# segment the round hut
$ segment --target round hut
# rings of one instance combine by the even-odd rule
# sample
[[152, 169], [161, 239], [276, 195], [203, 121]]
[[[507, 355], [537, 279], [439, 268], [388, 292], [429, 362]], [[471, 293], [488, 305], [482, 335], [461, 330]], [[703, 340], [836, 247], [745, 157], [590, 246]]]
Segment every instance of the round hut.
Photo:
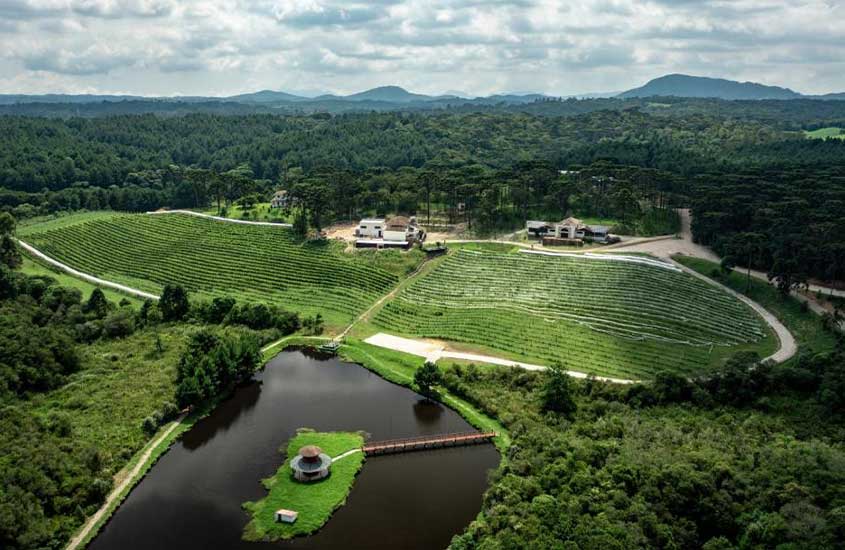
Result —
[[301, 482], [310, 482], [322, 479], [329, 476], [332, 459], [318, 447], [313, 445], [309, 445], [301, 448], [296, 456], [291, 460], [290, 465], [295, 479]]

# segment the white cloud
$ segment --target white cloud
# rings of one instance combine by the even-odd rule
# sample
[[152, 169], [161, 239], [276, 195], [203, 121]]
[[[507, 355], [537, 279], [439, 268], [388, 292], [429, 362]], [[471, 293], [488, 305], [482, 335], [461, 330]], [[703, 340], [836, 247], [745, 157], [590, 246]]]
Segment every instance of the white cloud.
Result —
[[477, 95], [509, 90], [533, 90], [562, 94], [626, 89], [668, 72], [684, 72], [786, 85], [805, 92], [845, 91], [845, 43], [840, 29], [845, 25], [845, 6], [838, 0], [804, 0], [792, 3], [769, 0], [601, 0], [565, 2], [558, 0], [210, 0], [0, 0], [0, 93], [67, 91], [129, 92], [153, 95], [193, 94], [222, 95], [267, 88], [287, 90], [301, 89], [352, 92], [378, 85], [397, 84], [418, 92], [435, 93], [458, 88]]

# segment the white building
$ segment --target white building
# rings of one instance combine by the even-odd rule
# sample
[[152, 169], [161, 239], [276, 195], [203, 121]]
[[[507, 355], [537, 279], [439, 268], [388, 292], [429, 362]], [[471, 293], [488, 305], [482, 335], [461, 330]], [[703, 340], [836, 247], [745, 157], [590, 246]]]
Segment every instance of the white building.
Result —
[[595, 225], [587, 225], [577, 218], [570, 217], [560, 222], [554, 223], [542, 221], [530, 221], [526, 222], [526, 227], [528, 234], [539, 238], [546, 237], [552, 237], [560, 239], [589, 239], [596, 242], [604, 243], [608, 240], [609, 234], [609, 229], [607, 226]]
[[382, 239], [385, 225], [385, 219], [372, 218], [374, 219], [362, 219], [355, 231], [355, 236], [359, 238], [368, 239]]
[[414, 217], [409, 218], [401, 216], [396, 216], [388, 219], [373, 218], [375, 219], [362, 219], [355, 231], [356, 241], [356, 246], [377, 248], [390, 247], [399, 247], [406, 248], [417, 242], [422, 242], [425, 238], [425, 231], [418, 226]]
[[298, 516], [298, 512], [284, 509], [280, 509], [275, 512], [275, 522], [294, 523]]

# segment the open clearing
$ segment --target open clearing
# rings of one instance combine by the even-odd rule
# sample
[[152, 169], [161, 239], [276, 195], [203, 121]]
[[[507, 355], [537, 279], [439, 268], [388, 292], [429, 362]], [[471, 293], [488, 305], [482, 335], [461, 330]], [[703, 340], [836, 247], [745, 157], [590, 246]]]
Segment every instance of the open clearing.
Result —
[[828, 138], [841, 139], [845, 139], [845, 133], [843, 133], [843, 129], [838, 127], [825, 127], [827, 128], [822, 128], [812, 131], [805, 131], [805, 137], [812, 139], [824, 139]]
[[607, 261], [595, 258], [530, 254], [511, 254], [462, 250], [444, 259], [437, 267], [409, 283], [373, 317], [373, 324], [384, 332], [484, 346], [503, 353], [493, 354], [545, 364], [559, 361], [572, 370], [624, 378], [649, 379], [662, 369], [689, 375], [704, 371], [738, 350], [754, 350], [767, 357], [778, 343], [760, 317], [750, 308], [722, 290], [676, 269], [624, 261]]
[[56, 222], [22, 228], [19, 237], [49, 256], [83, 272], [158, 295], [166, 283], [178, 284], [205, 298], [228, 295], [240, 300], [269, 302], [309, 315], [321, 312], [331, 329], [344, 325], [397, 284], [402, 277], [418, 263], [419, 255], [370, 251], [346, 254], [342, 244], [325, 241], [301, 241], [285, 227], [223, 223], [207, 218], [179, 214], [161, 215], [107, 215], [68, 217]]

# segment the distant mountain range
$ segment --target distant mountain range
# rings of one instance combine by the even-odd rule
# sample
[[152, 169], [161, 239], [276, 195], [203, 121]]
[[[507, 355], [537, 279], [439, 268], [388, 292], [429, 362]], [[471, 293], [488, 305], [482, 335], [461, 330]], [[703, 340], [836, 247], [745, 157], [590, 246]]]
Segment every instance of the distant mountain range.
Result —
[[515, 93], [499, 94], [482, 97], [469, 97], [459, 91], [435, 96], [413, 93], [398, 86], [384, 86], [348, 95], [323, 94], [313, 98], [279, 91], [267, 90], [224, 97], [185, 96], [153, 97], [130, 95], [78, 95], [60, 94], [26, 95], [20, 94], [0, 95], [0, 106], [4, 106], [4, 111], [22, 111], [14, 105], [33, 106], [30, 110], [54, 109], [53, 105], [79, 105], [102, 104], [105, 110], [113, 111], [118, 103], [130, 104], [159, 105], [167, 111], [192, 111], [202, 107], [205, 111], [218, 109], [230, 112], [243, 112], [250, 109], [257, 112], [334, 112], [409, 110], [428, 110], [467, 106], [518, 106], [551, 99], [613, 99], [620, 100], [651, 97], [714, 98], [726, 100], [761, 100], [828, 99], [845, 100], [845, 92], [818, 96], [804, 95], [787, 88], [713, 78], [674, 74], [657, 78], [640, 87], [620, 93], [591, 93], [555, 98], [539, 93]]
[[702, 77], [679, 74], [671, 74], [651, 80], [643, 86], [621, 93], [617, 97], [624, 99], [628, 98], [665, 97], [714, 98], [728, 100], [763, 100], [770, 99], [781, 100], [804, 99], [845, 99], [845, 93], [828, 94], [819, 96], [805, 95], [784, 87], [770, 86], [752, 82], [741, 82], [717, 78]]
[[305, 103], [309, 104], [346, 102], [363, 103], [413, 104], [434, 103], [445, 104], [486, 103], [528, 103], [547, 96], [540, 94], [510, 94], [471, 98], [451, 94], [434, 96], [412, 93], [398, 86], [384, 86], [348, 95], [340, 95], [326, 94], [315, 97], [306, 97], [279, 91], [265, 90], [256, 92], [224, 97], [183, 96], [157, 97], [126, 95], [78, 95], [60, 94], [26, 95], [21, 94], [7, 95], [0, 94], [0, 105], [6, 105], [30, 103], [59, 103], [74, 104], [131, 101], [149, 101], [190, 103], [227, 102], [264, 105], [292, 103]]

